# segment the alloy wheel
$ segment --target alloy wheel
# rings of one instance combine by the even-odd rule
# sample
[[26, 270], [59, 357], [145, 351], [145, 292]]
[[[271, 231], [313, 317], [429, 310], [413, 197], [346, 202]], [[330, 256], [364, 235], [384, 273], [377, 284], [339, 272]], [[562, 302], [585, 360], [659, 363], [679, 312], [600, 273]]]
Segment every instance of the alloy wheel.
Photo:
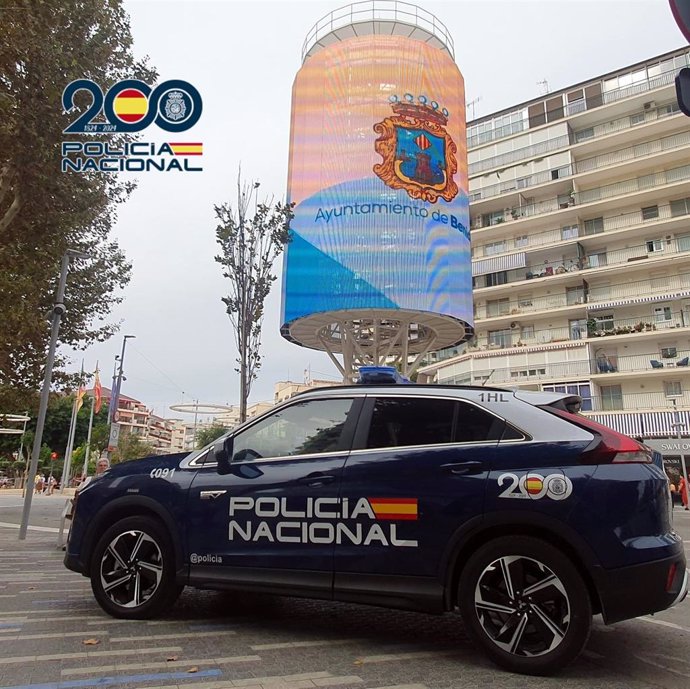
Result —
[[114, 537], [103, 553], [100, 565], [100, 580], [103, 591], [113, 604], [126, 608], [136, 608], [147, 602], [156, 592], [160, 584], [163, 571], [162, 554], [157, 542], [142, 530], [128, 530]]
[[570, 601], [564, 584], [550, 568], [535, 559], [522, 556], [504, 556], [493, 561], [482, 572], [477, 582], [474, 599], [474, 607], [481, 627], [494, 644], [504, 651], [517, 656], [528, 657], [540, 656], [552, 651], [561, 644], [569, 628], [571, 610]]

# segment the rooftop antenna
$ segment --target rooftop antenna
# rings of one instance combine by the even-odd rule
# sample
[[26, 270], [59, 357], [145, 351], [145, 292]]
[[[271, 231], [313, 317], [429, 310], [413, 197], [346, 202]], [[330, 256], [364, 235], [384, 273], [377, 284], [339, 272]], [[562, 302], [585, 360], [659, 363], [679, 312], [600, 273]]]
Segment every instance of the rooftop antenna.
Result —
[[540, 85], [542, 92], [540, 95], [546, 95], [550, 92], [548, 82], [545, 78], [541, 81], [536, 82], [539, 87]]
[[482, 98], [483, 97], [479, 96], [474, 99], [466, 103], [466, 108], [472, 108], [472, 118], [470, 119], [475, 119], [475, 106]]

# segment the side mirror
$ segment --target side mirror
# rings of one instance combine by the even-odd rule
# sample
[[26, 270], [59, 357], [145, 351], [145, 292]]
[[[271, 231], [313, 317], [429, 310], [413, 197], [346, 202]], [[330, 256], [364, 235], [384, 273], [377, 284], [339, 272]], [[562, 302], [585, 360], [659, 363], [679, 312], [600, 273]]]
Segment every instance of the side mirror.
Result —
[[231, 461], [233, 454], [233, 437], [228, 437], [223, 440], [212, 447], [210, 451], [212, 454], [211, 461], [215, 460], [217, 464], [217, 473], [220, 475], [228, 475], [231, 471]]

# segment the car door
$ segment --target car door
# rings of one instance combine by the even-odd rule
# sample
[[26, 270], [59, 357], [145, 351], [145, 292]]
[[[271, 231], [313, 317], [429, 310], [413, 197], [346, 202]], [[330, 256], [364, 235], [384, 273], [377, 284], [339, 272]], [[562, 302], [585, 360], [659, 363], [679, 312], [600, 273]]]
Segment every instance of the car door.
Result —
[[350, 594], [380, 587], [395, 591], [397, 587], [415, 586], [412, 577], [438, 577], [443, 554], [453, 534], [467, 521], [483, 514], [486, 476], [505, 422], [478, 405], [451, 397], [402, 394], [369, 396], [362, 413], [363, 422], [345, 466], [341, 486], [341, 496], [350, 513], [349, 526], [351, 534], [343, 533], [335, 547], [335, 597], [358, 600]]
[[331, 398], [297, 400], [238, 431], [233, 439], [233, 454], [228, 475], [220, 475], [213, 469], [204, 468], [198, 471], [190, 489], [187, 544], [190, 566], [190, 582], [199, 584], [210, 578], [267, 588], [285, 585], [332, 591], [333, 521], [337, 518], [339, 482], [349, 449], [361, 402], [353, 396], [335, 396]]

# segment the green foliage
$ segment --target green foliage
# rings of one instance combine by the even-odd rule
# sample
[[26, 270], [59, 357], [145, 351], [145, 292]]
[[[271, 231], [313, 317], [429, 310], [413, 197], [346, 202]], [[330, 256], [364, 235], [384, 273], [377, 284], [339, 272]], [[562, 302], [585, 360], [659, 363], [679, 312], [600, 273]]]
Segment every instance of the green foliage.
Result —
[[214, 258], [221, 265], [223, 276], [229, 279], [230, 289], [228, 296], [222, 298], [232, 325], [235, 342], [238, 351], [237, 370], [240, 375], [240, 421], [246, 420], [246, 406], [252, 383], [256, 378], [261, 365], [260, 340], [265, 301], [276, 278], [272, 271], [275, 260], [290, 239], [289, 223], [293, 216], [293, 204], [274, 203], [272, 198], [258, 204], [257, 193], [260, 182], [242, 183], [241, 170], [237, 179], [237, 200], [235, 205], [229, 202], [213, 208], [217, 217], [216, 238], [222, 253]]
[[227, 432], [228, 429], [224, 426], [220, 424], [213, 424], [212, 426], [200, 429], [196, 434], [196, 440], [197, 448], [202, 448], [209, 444]]
[[140, 439], [137, 435], [129, 433], [121, 435], [118, 443], [118, 447], [114, 452], [111, 459], [112, 463], [116, 463], [138, 459], [152, 455], [155, 451], [154, 446]]
[[[135, 77], [152, 84], [157, 75], [144, 61], [134, 61], [129, 21], [120, 0], [82, 0], [76, 3], [65, 0], [18, 0], [0, 4], [0, 312], [3, 316], [0, 350], [0, 410], [36, 409], [49, 336], [49, 318], [62, 256], [68, 247], [88, 253], [92, 258], [73, 262], [69, 273], [65, 300], [67, 312], [61, 323], [60, 340], [63, 345], [84, 348], [93, 342], [106, 340], [118, 327], [106, 321], [114, 305], [122, 300], [118, 293], [130, 280], [131, 266], [117, 244], [110, 236], [118, 204], [125, 201], [135, 186], [117, 175], [60, 173], [60, 146], [64, 129], [90, 102], [90, 95], [78, 93], [76, 112], [62, 113], [61, 94], [67, 83], [80, 78], [92, 79], [105, 91], [118, 80]], [[68, 382], [62, 369], [64, 362], [58, 355], [54, 378], [58, 385]], [[109, 141], [116, 146], [135, 138], [131, 135], [114, 135]]]

